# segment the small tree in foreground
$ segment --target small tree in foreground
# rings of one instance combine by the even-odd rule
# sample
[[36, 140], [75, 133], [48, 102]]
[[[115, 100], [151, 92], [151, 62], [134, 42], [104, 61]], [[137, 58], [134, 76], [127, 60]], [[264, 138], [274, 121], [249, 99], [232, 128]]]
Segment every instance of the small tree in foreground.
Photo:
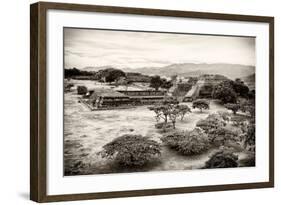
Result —
[[164, 116], [163, 117], [162, 108], [160, 105], [154, 105], [156, 106], [151, 106], [147, 108], [155, 113], [155, 116], [156, 122], [159, 122], [161, 118], [164, 119], [164, 123], [166, 122], [167, 124], [168, 119], [168, 115]]
[[205, 163], [205, 167], [203, 168], [209, 168], [207, 169], [214, 168], [229, 168], [238, 167], [238, 156], [228, 151], [219, 151], [212, 155], [209, 160]]
[[175, 107], [174, 107], [168, 111], [168, 115], [171, 122], [172, 122], [173, 128], [174, 129], [176, 128], [175, 123], [176, 125], [176, 121], [178, 117], [180, 112], [179, 109], [178, 109]]
[[175, 129], [175, 127], [176, 121], [178, 116], [183, 115], [183, 112], [187, 113], [186, 108], [180, 108], [182, 107], [178, 105], [178, 101], [164, 101], [159, 105], [155, 105], [151, 107], [148, 108], [149, 110], [154, 111], [156, 116], [155, 117], [157, 122], [159, 122], [160, 118], [164, 120], [164, 124], [163, 128], [165, 131], [165, 125], [167, 125], [169, 120], [171, 121], [174, 129]]
[[190, 110], [189, 106], [185, 105], [178, 105], [177, 107], [179, 111], [179, 114], [181, 118], [181, 120], [183, 120], [185, 115], [188, 113], [191, 113], [191, 108]]
[[238, 104], [232, 103], [228, 103], [224, 105], [226, 109], [227, 108], [229, 111], [230, 109], [233, 113], [235, 115], [240, 108], [240, 105]]
[[209, 104], [210, 104], [208, 100], [203, 99], [199, 99], [194, 101], [193, 102], [192, 107], [195, 109], [196, 108], [200, 109], [200, 112], [202, 112], [204, 108], [206, 110], [210, 108]]
[[103, 146], [103, 151], [100, 153], [102, 157], [113, 159], [119, 164], [123, 166], [130, 167], [138, 167], [143, 166], [152, 161], [157, 159], [161, 154], [161, 148], [159, 143], [153, 140], [147, 138], [140, 135], [131, 135], [127, 134], [122, 136], [115, 139], [111, 142]]

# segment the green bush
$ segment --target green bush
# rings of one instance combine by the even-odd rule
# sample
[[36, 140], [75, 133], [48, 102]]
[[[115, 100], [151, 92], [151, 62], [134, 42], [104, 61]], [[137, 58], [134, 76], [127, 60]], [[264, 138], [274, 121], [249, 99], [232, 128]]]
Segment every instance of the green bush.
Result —
[[182, 154], [187, 156], [199, 154], [203, 153], [203, 152], [208, 150], [210, 146], [207, 134], [205, 134], [203, 130], [199, 128], [195, 128], [194, 130], [190, 131], [186, 131], [182, 132], [176, 131], [163, 137], [162, 138], [163, 143], [172, 149], [173, 149]]
[[131, 135], [127, 134], [122, 136], [115, 139], [111, 142], [103, 146], [103, 150], [101, 153], [102, 157], [113, 159], [119, 164], [123, 166], [130, 167], [138, 167], [143, 166], [152, 161], [158, 158], [161, 154], [161, 148], [159, 143], [155, 141], [149, 139], [140, 135]]
[[209, 160], [205, 163], [205, 167], [203, 168], [225, 168], [238, 167], [238, 156], [233, 154], [232, 152], [224, 151], [219, 151], [212, 155]]
[[184, 117], [187, 113], [191, 113], [191, 110], [188, 105], [180, 104], [175, 107], [179, 110], [179, 116], [180, 114], [181, 122], [184, 118]]

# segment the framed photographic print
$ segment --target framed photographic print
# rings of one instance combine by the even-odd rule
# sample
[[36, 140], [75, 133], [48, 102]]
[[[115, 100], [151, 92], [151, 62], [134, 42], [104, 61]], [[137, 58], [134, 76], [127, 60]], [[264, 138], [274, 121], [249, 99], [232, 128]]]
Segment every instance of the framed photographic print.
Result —
[[31, 5], [30, 31], [31, 93], [30, 107], [31, 131], [31, 168], [30, 187], [31, 199], [38, 202], [44, 202], [138, 196], [229, 190], [274, 187], [274, 21], [273, 17], [132, 8], [39, 2]]

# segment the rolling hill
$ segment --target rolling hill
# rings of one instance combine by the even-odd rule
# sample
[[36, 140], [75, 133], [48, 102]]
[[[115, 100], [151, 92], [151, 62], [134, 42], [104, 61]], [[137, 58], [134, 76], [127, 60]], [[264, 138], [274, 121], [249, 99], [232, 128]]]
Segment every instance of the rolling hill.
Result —
[[[212, 64], [199, 63], [201, 64], [191, 63], [183, 63], [181, 64], [172, 64], [167, 66], [161, 67], [153, 67], [129, 68], [123, 68], [122, 70], [126, 72], [138, 72], [144, 74], [151, 75], [170, 76], [177, 75], [185, 77], [194, 76], [198, 76], [204, 74], [218, 74], [226, 76], [231, 79], [240, 78], [251, 75], [255, 73], [255, 67], [251, 66], [236, 64], [226, 64], [222, 63]], [[83, 69], [89, 71], [97, 71], [101, 69], [104, 69], [108, 67], [112, 67], [113, 66], [91, 67], [90, 66]]]
[[170, 76], [174, 75], [187, 76], [185, 77], [192, 76], [198, 76], [204, 74], [218, 74], [226, 76], [231, 79], [240, 78], [244, 76], [248, 76], [255, 73], [255, 68], [254, 66], [250, 66], [235, 64], [199, 64], [189, 63], [186, 63], [182, 64], [172, 64], [168, 66], [157, 68], [153, 67], [149, 67], [134, 69], [134, 72], [139, 72], [144, 74], [155, 75], [161, 75]]

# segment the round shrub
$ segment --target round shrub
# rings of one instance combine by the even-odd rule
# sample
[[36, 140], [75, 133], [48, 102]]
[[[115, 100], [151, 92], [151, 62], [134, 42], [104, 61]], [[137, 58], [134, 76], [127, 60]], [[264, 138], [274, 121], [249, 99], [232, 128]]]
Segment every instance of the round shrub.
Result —
[[209, 114], [207, 118], [199, 120], [196, 124], [196, 126], [201, 128], [202, 129], [207, 133], [208, 133], [214, 129], [217, 129], [226, 125], [226, 124], [220, 115], [216, 114]]
[[77, 89], [77, 94], [81, 95], [85, 95], [87, 92], [88, 91], [86, 86], [78, 86]]
[[199, 128], [195, 128], [194, 130], [190, 131], [181, 132], [177, 131], [173, 133], [167, 135], [162, 138], [163, 143], [172, 149], [173, 149], [182, 154], [188, 156], [193, 155], [200, 154], [208, 150], [210, 146], [207, 134], [205, 134], [203, 130]]
[[209, 160], [205, 163], [205, 168], [225, 168], [238, 167], [238, 156], [233, 154], [232, 152], [224, 151], [219, 151], [212, 155]]
[[161, 154], [161, 148], [159, 143], [155, 141], [149, 139], [140, 135], [131, 135], [127, 134], [122, 136], [115, 139], [111, 142], [103, 146], [102, 157], [110, 158], [115, 160], [119, 164], [123, 166], [130, 167], [138, 167], [143, 166], [159, 157]]
[[193, 100], [192, 107], [195, 109], [196, 108], [200, 109], [200, 112], [202, 112], [204, 108], [205, 110], [210, 109], [210, 102], [208, 100], [204, 99], [198, 99], [194, 101]]

